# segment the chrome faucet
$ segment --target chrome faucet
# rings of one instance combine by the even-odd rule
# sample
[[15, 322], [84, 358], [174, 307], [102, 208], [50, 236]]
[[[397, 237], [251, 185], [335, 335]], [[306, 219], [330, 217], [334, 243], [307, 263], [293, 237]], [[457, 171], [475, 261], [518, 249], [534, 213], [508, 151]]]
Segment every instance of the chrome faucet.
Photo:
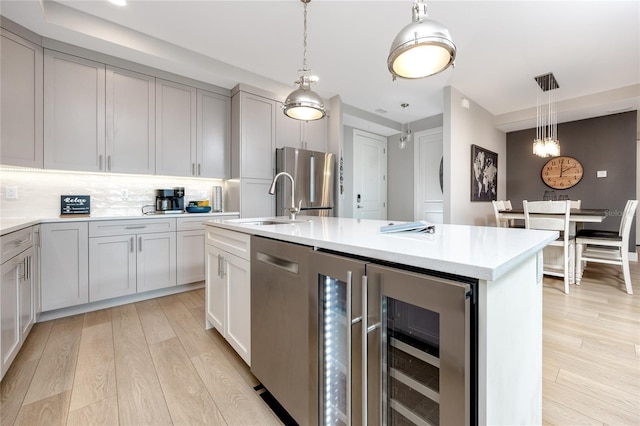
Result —
[[276, 181], [280, 176], [284, 176], [288, 177], [291, 182], [291, 207], [288, 208], [289, 212], [289, 217], [292, 221], [296, 218], [296, 214], [300, 212], [300, 208], [302, 199], [296, 208], [295, 201], [295, 183], [293, 177], [289, 173], [285, 172], [281, 172], [277, 174], [273, 179], [272, 183], [268, 192], [270, 195], [274, 195], [275, 191]]

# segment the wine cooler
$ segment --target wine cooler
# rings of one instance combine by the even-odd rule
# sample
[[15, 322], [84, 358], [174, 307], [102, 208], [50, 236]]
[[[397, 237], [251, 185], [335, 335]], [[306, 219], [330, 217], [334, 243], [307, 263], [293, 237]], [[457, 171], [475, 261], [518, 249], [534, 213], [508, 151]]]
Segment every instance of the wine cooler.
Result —
[[310, 258], [310, 351], [317, 354], [316, 379], [311, 385], [311, 401], [317, 401], [317, 413], [312, 412], [310, 418], [317, 418], [320, 425], [459, 425], [474, 423], [474, 370], [471, 360], [473, 353], [473, 283], [438, 277], [323, 252], [313, 252]]

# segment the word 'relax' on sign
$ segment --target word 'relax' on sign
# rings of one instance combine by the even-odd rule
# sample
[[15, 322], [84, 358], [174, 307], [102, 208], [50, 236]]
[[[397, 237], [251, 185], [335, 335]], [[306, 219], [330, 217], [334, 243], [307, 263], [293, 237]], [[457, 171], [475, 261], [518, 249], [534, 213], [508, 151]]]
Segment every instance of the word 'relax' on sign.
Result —
[[69, 217], [90, 216], [90, 195], [61, 195], [60, 212], [60, 217]]

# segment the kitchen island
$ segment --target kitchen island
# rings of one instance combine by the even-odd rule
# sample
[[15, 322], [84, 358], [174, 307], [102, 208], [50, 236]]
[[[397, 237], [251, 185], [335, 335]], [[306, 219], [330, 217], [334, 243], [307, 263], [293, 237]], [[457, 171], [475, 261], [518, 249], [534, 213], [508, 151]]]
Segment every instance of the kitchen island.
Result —
[[325, 251], [396, 266], [438, 277], [458, 278], [462, 281], [474, 282], [474, 296], [476, 307], [475, 330], [477, 345], [474, 376], [477, 381], [475, 397], [477, 424], [541, 424], [542, 415], [542, 249], [557, 237], [557, 232], [456, 225], [436, 225], [434, 233], [408, 233], [380, 234], [379, 229], [390, 221], [361, 220], [346, 218], [324, 218], [299, 216], [296, 221], [289, 221], [285, 218], [268, 218], [207, 221], [207, 232], [229, 231], [307, 246], [317, 251]]

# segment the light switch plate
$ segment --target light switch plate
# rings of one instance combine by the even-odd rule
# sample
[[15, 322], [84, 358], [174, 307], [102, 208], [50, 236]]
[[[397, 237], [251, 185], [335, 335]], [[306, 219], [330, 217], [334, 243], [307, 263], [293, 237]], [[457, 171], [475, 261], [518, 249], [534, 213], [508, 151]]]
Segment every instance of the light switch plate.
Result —
[[605, 170], [600, 170], [598, 171], [597, 172], [597, 178], [606, 178], [607, 176], [607, 171]]
[[18, 188], [15, 186], [8, 186], [6, 187], [5, 188], [5, 198], [8, 199], [18, 199]]

